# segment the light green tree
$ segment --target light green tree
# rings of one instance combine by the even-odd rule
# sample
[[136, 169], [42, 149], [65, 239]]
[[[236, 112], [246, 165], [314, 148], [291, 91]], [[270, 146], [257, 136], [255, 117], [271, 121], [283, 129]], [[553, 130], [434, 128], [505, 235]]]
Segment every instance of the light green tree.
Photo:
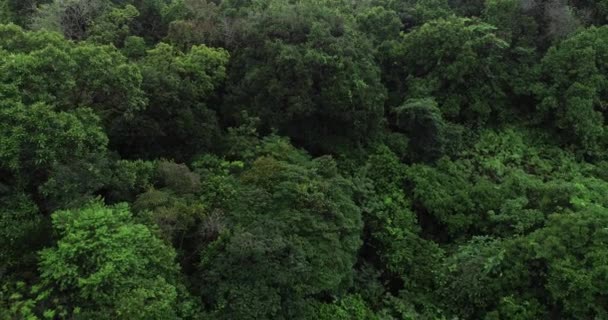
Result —
[[134, 222], [126, 204], [110, 207], [94, 202], [78, 210], [60, 211], [53, 214], [53, 226], [58, 236], [57, 246], [40, 251], [40, 286], [45, 289], [41, 295], [49, 296], [40, 303], [50, 306], [50, 310], [67, 317], [106, 319], [177, 319], [181, 316], [193, 316], [180, 313], [191, 308], [187, 305], [192, 302], [185, 295], [179, 279], [179, 268], [175, 260], [175, 252], [156, 236], [145, 226]]

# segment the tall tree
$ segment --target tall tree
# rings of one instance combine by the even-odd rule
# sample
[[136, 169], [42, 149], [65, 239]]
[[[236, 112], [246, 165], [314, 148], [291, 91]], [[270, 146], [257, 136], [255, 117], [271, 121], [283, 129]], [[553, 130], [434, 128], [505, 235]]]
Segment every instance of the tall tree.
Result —
[[134, 223], [127, 206], [123, 204], [112, 207], [106, 207], [99, 203], [92, 203], [82, 209], [56, 212], [53, 216], [53, 226], [59, 237], [56, 247], [45, 249], [40, 254], [41, 285], [46, 291], [42, 305], [50, 306], [46, 313], [52, 312], [58, 316], [104, 319], [178, 319], [182, 316], [193, 316], [193, 314], [181, 314], [190, 302], [180, 286], [179, 270], [175, 260], [175, 252], [154, 235], [146, 226]]
[[385, 98], [385, 90], [380, 81], [380, 71], [374, 60], [374, 51], [369, 41], [355, 29], [348, 19], [334, 10], [306, 1], [290, 4], [281, 0], [251, 16], [250, 26], [245, 30], [247, 42], [235, 50], [229, 72], [227, 103], [228, 108], [225, 114], [230, 117], [238, 117], [245, 108], [252, 115], [260, 118], [264, 133], [274, 128], [281, 134], [291, 137], [294, 142], [307, 147], [314, 151], [333, 151], [336, 144], [367, 142], [382, 125], [383, 106]]
[[508, 71], [505, 54], [508, 44], [495, 34], [496, 28], [490, 25], [469, 19], [452, 17], [452, 18], [430, 21], [412, 32], [404, 35], [400, 45], [395, 48], [394, 62], [402, 73], [402, 77], [406, 78], [405, 88], [397, 88], [403, 96], [407, 94], [410, 98], [421, 98], [434, 97], [442, 113], [447, 119], [468, 124], [480, 124], [505, 117], [504, 111], [508, 103]]
[[149, 103], [145, 111], [139, 113], [132, 119], [125, 119], [118, 128], [122, 139], [113, 144], [126, 156], [137, 157], [147, 157], [164, 156], [186, 161], [195, 154], [212, 149], [219, 138], [219, 130], [217, 116], [217, 106], [212, 104], [212, 99], [226, 77], [226, 65], [230, 56], [225, 50], [210, 48], [204, 45], [194, 46], [184, 53], [169, 44], [161, 43], [149, 51], [139, 62], [143, 77], [142, 87], [148, 98]]
[[604, 130], [604, 106], [608, 92], [606, 90], [606, 71], [608, 67], [604, 58], [608, 53], [608, 27], [598, 28], [592, 27], [575, 35], [550, 49], [544, 57], [541, 66], [541, 81], [536, 90], [541, 102], [538, 106], [538, 113], [542, 120], [549, 121], [555, 129], [568, 133], [564, 137], [565, 143], [581, 145], [588, 155], [594, 155], [601, 151], [605, 135]]
[[329, 158], [312, 159], [288, 145], [286, 141], [274, 138], [265, 141], [261, 147], [262, 153], [240, 177], [241, 185], [230, 202], [226, 216], [229, 227], [203, 254], [201, 266], [201, 287], [204, 299], [214, 311], [214, 316], [220, 319], [302, 319], [312, 316], [314, 299], [325, 299], [348, 288], [352, 280], [352, 268], [361, 242], [360, 235], [362, 226], [360, 213], [352, 199], [352, 185], [337, 173], [335, 163]]

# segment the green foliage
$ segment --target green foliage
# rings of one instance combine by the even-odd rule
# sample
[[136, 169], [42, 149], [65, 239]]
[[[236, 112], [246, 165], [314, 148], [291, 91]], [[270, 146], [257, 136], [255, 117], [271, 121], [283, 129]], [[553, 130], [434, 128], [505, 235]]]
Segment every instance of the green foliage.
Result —
[[485, 21], [497, 27], [497, 33], [504, 39], [510, 42], [512, 46], [533, 47], [537, 45], [536, 41], [539, 36], [539, 26], [534, 17], [527, 13], [526, 9], [523, 2], [518, 0], [486, 0], [485, 9], [483, 15]]
[[47, 30], [62, 33], [67, 39], [82, 40], [86, 37], [91, 26], [94, 20], [106, 11], [109, 3], [96, 0], [87, 1], [79, 0], [59, 0], [40, 5], [36, 10], [36, 14], [32, 18], [31, 27], [35, 30]]
[[493, 311], [487, 314], [485, 318], [489, 320], [497, 319], [530, 320], [534, 319], [547, 318], [546, 310], [543, 307], [537, 300], [526, 300], [512, 296], [508, 296], [501, 299], [499, 306], [497, 311]]
[[397, 38], [402, 27], [402, 24], [397, 13], [384, 7], [375, 6], [357, 15], [357, 20], [360, 30], [366, 34], [374, 36], [378, 42], [384, 41]]
[[485, 5], [487, 5], [487, 1], [483, 0], [448, 0], [452, 8], [460, 14], [464, 16], [479, 16], [483, 10]]
[[139, 160], [135, 161], [119, 160], [112, 164], [111, 172], [112, 174], [107, 184], [108, 192], [105, 199], [116, 202], [125, 201], [133, 201], [137, 195], [142, 193], [153, 186], [153, 179], [156, 167], [154, 162], [144, 161]]
[[94, 22], [88, 32], [89, 34], [88, 38], [92, 41], [107, 44], [111, 43], [117, 46], [122, 46], [127, 36], [131, 35], [130, 24], [140, 15], [136, 8], [131, 5], [128, 5], [123, 8], [114, 8], [103, 15]]
[[51, 2], [51, 0], [1, 0], [5, 3], [4, 8], [6, 8], [8, 12], [12, 13], [12, 20], [8, 22], [13, 22], [21, 26], [25, 26], [29, 24], [32, 16], [35, 14], [37, 6], [45, 4]]
[[160, 161], [155, 164], [153, 176], [145, 176], [149, 178], [154, 177], [147, 182], [153, 182], [145, 192], [139, 194], [133, 204], [133, 209], [139, 220], [156, 229], [160, 237], [171, 243], [176, 250], [184, 272], [191, 275], [198, 263], [198, 252], [211, 241], [215, 240], [223, 229], [223, 223], [219, 210], [214, 210], [213, 204], [196, 196], [207, 191], [201, 180], [199, 174], [192, 172], [186, 165], [165, 161]]
[[110, 43], [117, 41], [128, 33], [140, 36], [151, 42], [157, 42], [166, 35], [169, 22], [164, 19], [164, 13], [167, 9], [170, 1], [162, 0], [139, 0], [135, 1], [115, 0], [111, 1], [93, 0], [53, 0], [39, 6], [31, 18], [31, 26], [35, 29], [43, 29], [62, 33], [67, 38], [77, 40], [93, 39], [105, 43]]
[[138, 59], [143, 57], [146, 53], [146, 47], [144, 39], [140, 37], [134, 36], [130, 36], [125, 38], [123, 47], [121, 51], [127, 57], [133, 59]]
[[80, 201], [82, 196], [97, 190], [103, 177], [103, 166], [98, 164], [104, 159], [108, 141], [99, 123], [99, 119], [90, 109], [80, 108], [71, 112], [56, 112], [44, 104], [36, 104], [28, 107], [17, 103], [11, 106], [3, 105], [0, 109], [0, 170], [5, 173], [0, 179], [0, 183], [12, 184], [17, 192], [24, 190], [32, 191], [42, 210], [50, 210], [74, 201]]
[[315, 318], [322, 320], [368, 320], [379, 319], [369, 308], [361, 296], [355, 295], [349, 295], [332, 304], [327, 304], [321, 305]]
[[366, 245], [363, 249], [363, 254], [377, 258], [379, 263], [379, 269], [384, 272], [384, 276], [394, 283], [403, 282], [403, 294], [410, 303], [422, 308], [428, 303], [428, 289], [435, 287], [435, 280], [433, 274], [427, 271], [435, 266], [441, 256], [441, 250], [431, 242], [427, 241], [421, 237], [421, 229], [410, 202], [405, 196], [403, 188], [406, 178], [407, 167], [400, 163], [398, 158], [385, 147], [378, 149], [376, 154], [371, 155], [362, 170], [358, 184], [361, 185], [363, 217], [368, 237], [363, 239]]
[[[460, 159], [453, 161], [442, 159], [433, 167], [425, 165], [414, 165], [408, 171], [408, 178], [414, 185], [412, 195], [415, 203], [424, 207], [426, 213], [430, 214], [433, 228], [445, 229], [448, 235], [478, 234], [482, 231], [504, 235], [513, 233], [527, 233], [541, 226], [547, 215], [569, 209], [580, 209], [579, 205], [604, 205], [602, 198], [596, 190], [605, 190], [605, 181], [594, 178], [587, 165], [579, 162], [569, 154], [541, 142], [539, 147], [531, 143], [526, 143], [527, 136], [512, 130], [499, 133], [491, 132], [483, 133], [476, 144], [468, 151], [460, 154]], [[431, 232], [436, 235], [437, 230]]]
[[0, 135], [3, 139], [0, 157], [3, 169], [18, 173], [25, 173], [18, 178], [26, 178], [29, 172], [48, 167], [58, 162], [65, 161], [73, 157], [83, 157], [92, 152], [102, 152], [108, 140], [98, 125], [99, 119], [88, 109], [80, 109], [71, 113], [54, 111], [49, 107], [43, 104], [38, 104], [27, 107], [18, 103], [9, 107], [5, 105], [1, 108], [2, 131]]
[[217, 139], [219, 132], [216, 113], [207, 103], [225, 78], [228, 53], [221, 49], [213, 49], [202, 45], [193, 47], [185, 54], [170, 45], [162, 43], [147, 52], [146, 56], [139, 62], [143, 76], [142, 88], [150, 101], [145, 112], [140, 112], [135, 118], [121, 126], [120, 135], [126, 138], [116, 142], [115, 147], [124, 152], [140, 156], [170, 156], [180, 160], [188, 160], [192, 155], [213, 148], [213, 141]]
[[607, 316], [604, 300], [606, 289], [604, 280], [606, 276], [605, 262], [608, 252], [603, 248], [608, 234], [605, 227], [607, 217], [605, 208], [590, 208], [577, 213], [551, 216], [548, 221], [546, 227], [532, 234], [526, 239], [522, 239], [519, 245], [524, 245], [528, 253], [527, 258], [529, 262], [535, 261], [540, 264], [542, 269], [546, 270], [546, 274], [539, 274], [538, 283], [544, 283], [545, 292], [551, 297], [552, 304], [561, 306], [559, 313], [562, 317], [576, 319], [601, 318]]
[[449, 6], [449, 0], [416, 0], [414, 5], [412, 14], [415, 18], [416, 22], [420, 25], [435, 19], [446, 18], [454, 14]]
[[[182, 0], [180, 1], [173, 1], [170, 7], [164, 13], [166, 19], [171, 21], [168, 32], [167, 38], [173, 44], [181, 48], [187, 48], [194, 45], [203, 43], [209, 45], [214, 45], [224, 43], [229, 46], [232, 40], [231, 38], [235, 36], [233, 26], [223, 21], [220, 7], [215, 1], [199, 0]], [[223, 1], [222, 4], [228, 3]]]
[[0, 319], [504, 319], [608, 319], [608, 233], [608, 167], [605, 122], [608, 0], [0, 0]]
[[7, 0], [4, 0], [0, 1], [0, 24], [7, 24], [12, 22], [13, 20], [13, 14], [9, 6], [9, 2]]
[[427, 98], [428, 99], [415, 99], [406, 101], [403, 105], [395, 109], [395, 125], [406, 133], [409, 139], [409, 153], [417, 156], [412, 160], [420, 160], [425, 161], [434, 160], [443, 155], [448, 136], [447, 132], [448, 128], [442, 117], [442, 114], [435, 101]]
[[574, 36], [551, 48], [547, 53], [540, 66], [544, 84], [539, 84], [537, 91], [541, 102], [538, 106], [539, 115], [551, 123], [557, 130], [568, 132], [566, 143], [575, 143], [582, 146], [587, 153], [592, 154], [599, 152], [603, 145], [604, 127], [603, 105], [606, 95], [605, 89], [606, 83], [605, 71], [607, 67], [604, 57], [608, 52], [606, 39], [608, 31], [605, 27], [598, 28], [593, 27]]
[[505, 50], [508, 44], [495, 35], [496, 27], [473, 20], [452, 17], [447, 19], [434, 20], [409, 33], [404, 35], [402, 42], [395, 48], [394, 57], [395, 64], [402, 68], [402, 76], [406, 78], [405, 88], [397, 88], [403, 92], [407, 92], [409, 97], [416, 98], [434, 97], [442, 113], [447, 119], [472, 124], [479, 124], [506, 116], [502, 113], [507, 103], [507, 75]]
[[178, 164], [162, 161], [157, 164], [157, 175], [162, 184], [163, 185], [180, 194], [197, 193], [201, 186], [200, 177], [196, 174], [191, 172], [187, 166], [182, 164]]
[[158, 43], [165, 35], [166, 37], [170, 20], [166, 19], [165, 14], [169, 7], [171, 2], [175, 2], [175, 0], [112, 0], [112, 2], [118, 5], [125, 4], [131, 4], [136, 8], [139, 13], [139, 15], [133, 22], [130, 28], [134, 34], [143, 38], [149, 43]]
[[126, 205], [106, 207], [98, 203], [92, 203], [80, 210], [55, 212], [53, 216], [53, 225], [59, 239], [56, 247], [43, 250], [40, 254], [41, 285], [48, 289], [48, 302], [51, 308], [60, 308], [78, 317], [104, 319], [122, 318], [127, 319], [177, 319], [179, 315], [179, 304], [188, 302], [178, 298], [179, 291], [178, 268], [176, 264], [174, 251], [153, 235], [145, 226], [134, 223]]
[[2, 273], [20, 268], [26, 267], [31, 264], [35, 257], [33, 255], [43, 242], [44, 238], [44, 226], [40, 215], [38, 215], [38, 208], [26, 194], [16, 194], [0, 196], [0, 262], [0, 269]]
[[364, 142], [376, 133], [382, 122], [382, 105], [384, 101], [385, 91], [381, 83], [379, 70], [374, 63], [374, 52], [370, 43], [340, 14], [329, 9], [304, 2], [294, 4], [279, 3], [262, 11], [256, 20], [251, 21], [251, 28], [244, 30], [249, 47], [243, 50], [236, 50], [229, 74], [228, 90], [229, 116], [238, 117], [244, 108], [253, 116], [261, 118], [263, 130], [273, 129], [314, 150], [332, 150], [332, 143]]
[[445, 0], [408, 0], [404, 1], [386, 0], [375, 0], [371, 1], [374, 5], [394, 11], [399, 17], [404, 28], [409, 29], [423, 24], [431, 20], [442, 18], [445, 18], [452, 15], [453, 12], [449, 5], [449, 1]]
[[72, 110], [79, 107], [90, 107], [101, 117], [107, 128], [112, 128], [112, 123], [122, 118], [128, 118], [144, 106], [145, 101], [140, 86], [142, 80], [139, 70], [135, 65], [128, 63], [118, 50], [110, 46], [98, 46], [85, 43], [77, 45], [62, 39], [55, 34], [44, 31], [38, 32], [26, 32], [13, 25], [0, 26], [0, 37], [7, 40], [1, 47], [9, 52], [0, 58], [0, 83], [3, 89], [7, 87], [11, 98], [11, 91], [19, 92], [15, 99], [26, 104], [43, 102], [52, 105], [60, 110]]
[[505, 257], [505, 250], [500, 241], [484, 237], [478, 237], [463, 245], [459, 246], [456, 252], [448, 257], [444, 263], [439, 294], [442, 298], [441, 300], [447, 309], [465, 319], [482, 318], [483, 311], [491, 310], [501, 293], [501, 272], [500, 267]]
[[[283, 319], [304, 318], [310, 312], [307, 301], [315, 296], [340, 292], [347, 287], [352, 280], [352, 269], [360, 243], [361, 221], [359, 211], [351, 199], [352, 193], [350, 183], [331, 169], [336, 166], [330, 158], [309, 159], [288, 145], [281, 155], [283, 159], [272, 157], [272, 149], [283, 146], [285, 142], [281, 140], [267, 140], [258, 159], [240, 176], [242, 186], [237, 189], [236, 201], [230, 202], [226, 217], [229, 227], [203, 254], [201, 266], [201, 287], [204, 298], [215, 310], [215, 317], [222, 319]], [[248, 266], [247, 271], [241, 267], [245, 262]]]

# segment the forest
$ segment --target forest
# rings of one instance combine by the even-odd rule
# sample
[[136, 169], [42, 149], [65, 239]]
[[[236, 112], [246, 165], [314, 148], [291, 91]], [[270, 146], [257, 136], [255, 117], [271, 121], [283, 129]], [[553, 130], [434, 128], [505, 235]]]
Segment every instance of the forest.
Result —
[[608, 0], [0, 0], [0, 320], [72, 319], [365, 320], [465, 320], [608, 319]]

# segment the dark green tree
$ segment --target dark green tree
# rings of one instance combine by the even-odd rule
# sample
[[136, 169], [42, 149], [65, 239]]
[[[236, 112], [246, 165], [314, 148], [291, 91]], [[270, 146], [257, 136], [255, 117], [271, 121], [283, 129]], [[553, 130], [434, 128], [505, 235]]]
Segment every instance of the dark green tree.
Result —
[[[89, 109], [80, 108], [72, 112], [56, 112], [44, 104], [38, 104], [27, 106], [17, 103], [11, 106], [0, 103], [0, 169], [3, 173], [0, 183], [12, 187], [13, 192], [27, 191], [43, 211], [53, 210], [60, 206], [82, 200], [82, 196], [95, 192], [103, 180], [103, 166], [97, 166], [105, 156], [108, 140], [99, 123], [99, 118]], [[57, 182], [67, 178], [64, 174], [77, 174], [68, 186]], [[74, 171], [80, 166], [86, 166], [82, 170]]]
[[369, 41], [343, 16], [333, 10], [305, 1], [293, 4], [281, 1], [253, 16], [246, 33], [246, 43], [235, 49], [229, 73], [226, 117], [238, 118], [243, 110], [247, 110], [251, 115], [261, 118], [262, 133], [274, 129], [313, 151], [333, 151], [335, 144], [367, 142], [382, 127], [385, 90], [380, 82], [380, 71], [374, 60], [374, 51]]
[[543, 59], [541, 66], [541, 82], [537, 87], [537, 93], [541, 101], [537, 107], [539, 116], [544, 120], [549, 122], [557, 131], [564, 132], [564, 143], [580, 145], [587, 154], [594, 155], [601, 151], [605, 135], [604, 130], [604, 103], [607, 93], [605, 89], [607, 80], [605, 74], [608, 66], [603, 58], [608, 52], [608, 28], [604, 27], [598, 28], [592, 27], [574, 36], [551, 48]]
[[143, 77], [142, 87], [147, 96], [149, 102], [145, 111], [139, 113], [132, 119], [127, 119], [119, 126], [122, 139], [113, 145], [124, 154], [133, 157], [147, 157], [164, 156], [186, 161], [194, 154], [213, 149], [215, 140], [219, 140], [219, 130], [215, 107], [209, 103], [215, 92], [221, 86], [226, 74], [226, 65], [228, 61], [227, 51], [207, 47], [203, 45], [192, 47], [188, 52], [184, 53], [170, 45], [161, 43], [147, 53], [139, 63]]
[[400, 90], [402, 97], [419, 98], [435, 97], [443, 116], [447, 119], [468, 124], [481, 124], [506, 117], [505, 109], [508, 104], [508, 73], [505, 54], [508, 44], [495, 34], [496, 27], [474, 20], [453, 17], [431, 21], [404, 36], [399, 46], [395, 47], [393, 55], [394, 63], [400, 69], [402, 77], [406, 79], [405, 88], [395, 88]]
[[[204, 252], [201, 265], [201, 288], [204, 299], [214, 311], [214, 316], [221, 319], [296, 319], [309, 317], [314, 310], [312, 302], [337, 294], [349, 287], [353, 276], [352, 270], [361, 241], [361, 216], [352, 199], [352, 184], [337, 174], [335, 163], [329, 158], [311, 159], [282, 140], [271, 139], [264, 142], [260, 156], [240, 177], [241, 184], [230, 203], [226, 218], [229, 228], [213, 243]], [[274, 150], [280, 151], [275, 157]]]

